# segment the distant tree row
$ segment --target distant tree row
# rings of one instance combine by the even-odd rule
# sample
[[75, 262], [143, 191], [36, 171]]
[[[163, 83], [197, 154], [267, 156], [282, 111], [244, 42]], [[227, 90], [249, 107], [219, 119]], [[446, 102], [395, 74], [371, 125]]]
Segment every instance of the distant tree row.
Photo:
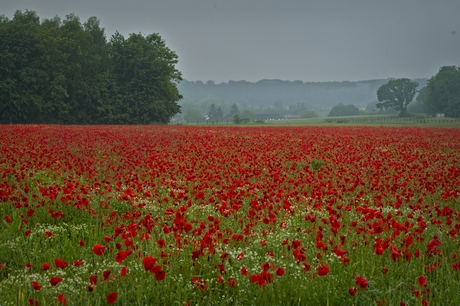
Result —
[[82, 24], [77, 16], [71, 14], [62, 20], [58, 17], [41, 21], [36, 12], [26, 10], [25, 12], [17, 11], [11, 20], [4, 16], [0, 16], [0, 123], [42, 123], [77, 124], [133, 124], [166, 123], [181, 109], [177, 102], [182, 98], [176, 86], [182, 80], [181, 73], [174, 68], [178, 61], [175, 53], [169, 49], [158, 34], [143, 35], [131, 33], [127, 39], [117, 32], [107, 41], [104, 31], [96, 17], [92, 17]]
[[[276, 80], [262, 80], [254, 83], [246, 81], [230, 81], [218, 84], [212, 81], [203, 82], [201, 81], [189, 81], [185, 80], [177, 85], [184, 99], [179, 103], [184, 106], [188, 104], [198, 105], [203, 101], [211, 97], [215, 100], [219, 100], [223, 104], [229, 106], [235, 103], [242, 109], [267, 108], [282, 108], [290, 113], [294, 113], [301, 114], [307, 110], [325, 108], [330, 108], [338, 103], [342, 103], [346, 105], [351, 104], [364, 108], [369, 102], [376, 100], [376, 90], [387, 81], [382, 79], [354, 82], [311, 82]], [[202, 114], [206, 114], [210, 104], [201, 109]], [[416, 80], [421, 84], [427, 81], [425, 79]], [[223, 109], [224, 113], [228, 110]], [[274, 105], [277, 101], [278, 105]], [[301, 103], [305, 103], [304, 107]]]

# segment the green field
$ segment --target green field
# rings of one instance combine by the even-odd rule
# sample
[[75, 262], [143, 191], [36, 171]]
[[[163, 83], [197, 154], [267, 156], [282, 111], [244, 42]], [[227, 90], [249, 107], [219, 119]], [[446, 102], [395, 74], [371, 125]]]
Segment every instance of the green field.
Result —
[[[425, 127], [460, 128], [460, 119], [452, 118], [423, 118], [418, 116], [406, 118], [400, 118], [394, 115], [384, 115], [380, 116], [354, 116], [332, 117], [304, 118], [296, 119], [268, 120], [264, 122], [254, 122], [237, 124], [243, 126], [250, 126], [254, 125], [267, 126], [391, 126], [400, 127], [404, 126]], [[237, 125], [230, 121], [223, 121], [216, 123], [189, 123], [189, 125], [213, 125], [218, 126]]]

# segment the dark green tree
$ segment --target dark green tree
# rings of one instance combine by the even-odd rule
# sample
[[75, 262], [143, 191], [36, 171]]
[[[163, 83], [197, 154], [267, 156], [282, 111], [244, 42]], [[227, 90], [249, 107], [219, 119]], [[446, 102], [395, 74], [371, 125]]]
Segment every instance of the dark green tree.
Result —
[[408, 116], [407, 110], [407, 106], [413, 99], [417, 91], [418, 83], [406, 78], [402, 78], [400, 79], [391, 79], [386, 83], [378, 88], [377, 95], [379, 102], [377, 105], [378, 108], [392, 108], [399, 112], [399, 116], [404, 117]]
[[240, 124], [242, 121], [242, 119], [238, 113], [236, 115], [235, 113], [232, 117], [232, 121], [236, 124]]
[[183, 118], [184, 116], [184, 120], [191, 123], [203, 123], [205, 120], [205, 118], [201, 113], [198, 108], [188, 108], [185, 112]]
[[256, 119], [256, 116], [254, 112], [248, 109], [243, 109], [239, 114], [241, 118], [241, 119], [245, 119], [249, 121], [252, 121]]
[[217, 121], [222, 120], [223, 116], [223, 112], [221, 107], [219, 106], [216, 111], [216, 119]]
[[427, 105], [426, 103], [427, 93], [427, 87], [425, 86], [419, 90], [414, 103], [411, 103], [408, 107], [408, 112], [415, 113], [424, 113], [426, 114], [431, 113], [430, 109]]
[[0, 21], [0, 118], [2, 123], [21, 123], [34, 122], [36, 113], [40, 111], [40, 108], [43, 103], [43, 88], [45, 85], [45, 73], [42, 68], [42, 61], [45, 55], [45, 51], [40, 40], [40, 21], [38, 16], [35, 12], [26, 10], [24, 13], [17, 11], [11, 21], [2, 16]]
[[180, 111], [180, 107], [177, 102], [183, 97], [179, 94], [176, 84], [182, 80], [181, 73], [174, 67], [177, 63], [177, 55], [167, 47], [159, 35], [155, 34], [144, 36], [140, 34], [131, 34], [127, 40], [117, 32], [112, 37], [110, 41], [111, 49], [111, 73], [115, 77], [118, 89], [118, 97], [117, 110], [126, 115], [128, 123], [136, 124], [157, 123], [168, 123], [171, 117]]
[[355, 116], [360, 114], [360, 112], [359, 108], [351, 104], [349, 105], [345, 105], [341, 103], [339, 103], [339, 104], [331, 108], [331, 109], [328, 115], [329, 117], [344, 116]]
[[210, 106], [210, 108], [208, 114], [207, 119], [213, 121], [218, 121], [220, 119], [219, 116], [220, 115], [218, 110], [220, 109], [220, 105], [218, 108], [213, 102]]
[[308, 110], [310, 111], [304, 111], [301, 116], [303, 118], [317, 118], [318, 116], [318, 114], [314, 111], [312, 110]]
[[427, 89], [425, 103], [429, 108], [432, 114], [439, 113], [444, 113], [446, 116], [460, 118], [460, 67], [452, 66], [442, 66], [437, 74], [429, 79], [427, 83]]
[[230, 111], [228, 115], [228, 117], [233, 117], [233, 115], [238, 114], [240, 111], [237, 104], [235, 103], [234, 102], [231, 106]]

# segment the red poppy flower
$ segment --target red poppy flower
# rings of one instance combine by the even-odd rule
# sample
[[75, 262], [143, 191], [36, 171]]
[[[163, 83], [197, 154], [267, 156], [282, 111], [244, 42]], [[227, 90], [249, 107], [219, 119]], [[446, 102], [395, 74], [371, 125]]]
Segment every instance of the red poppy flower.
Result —
[[56, 268], [60, 268], [63, 269], [68, 267], [68, 262], [65, 261], [61, 259], [55, 259], [54, 261]]
[[280, 267], [276, 270], [276, 275], [279, 276], [283, 276], [285, 272], [284, 268]]
[[105, 250], [105, 246], [104, 246], [100, 244], [96, 244], [93, 248], [93, 250], [94, 254], [98, 256], [102, 256], [103, 255]]
[[246, 266], [242, 266], [241, 271], [241, 272], [244, 276], [248, 276], [249, 274], [249, 273], [245, 267]]
[[357, 284], [360, 288], [364, 289], [368, 286], [368, 282], [367, 279], [361, 276], [359, 276], [358, 278], [357, 276], [355, 283], [356, 281], [356, 286]]
[[127, 267], [125, 266], [124, 265], [121, 269], [120, 275], [122, 276], [126, 276], [127, 272]]
[[93, 275], [91, 275], [89, 279], [91, 285], [97, 285], [97, 275], [95, 274]]
[[261, 264], [261, 267], [265, 272], [269, 270], [270, 266], [271, 265], [267, 262], [265, 262]]
[[118, 297], [116, 292], [114, 292], [107, 294], [106, 297], [107, 300], [110, 305], [114, 303], [117, 299], [117, 297]]
[[159, 271], [161, 270], [161, 266], [152, 266], [152, 267], [149, 271], [153, 274], [155, 274]]
[[79, 246], [83, 247], [85, 244], [84, 240], [79, 240]]
[[109, 270], [104, 270], [103, 273], [103, 277], [104, 281], [107, 281], [109, 278], [111, 271]]
[[43, 263], [42, 266], [42, 270], [45, 271], [49, 270], [50, 268], [50, 264], [46, 263]]
[[155, 278], [157, 281], [161, 281], [165, 279], [165, 275], [166, 275], [164, 270], [160, 270], [155, 273]]
[[29, 283], [33, 286], [34, 290], [40, 291], [38, 290], [40, 290], [42, 286], [41, 285], [40, 286], [38, 282], [34, 281], [33, 281]]
[[197, 288], [201, 290], [206, 290], [207, 288], [206, 282], [205, 280], [201, 280], [197, 277], [192, 277], [192, 285], [193, 285]]
[[161, 239], [157, 241], [157, 244], [160, 249], [164, 248], [165, 246], [165, 241], [162, 239]]
[[29, 306], [37, 306], [39, 305], [39, 301], [37, 299], [29, 298], [28, 297], [28, 302]]
[[224, 280], [224, 278], [220, 275], [219, 275], [216, 280], [218, 282], [216, 283], [222, 284]]
[[64, 293], [63, 295], [62, 293], [58, 295], [58, 299], [59, 303], [65, 306], [67, 305], [67, 300], [65, 296], [64, 297]]
[[234, 278], [230, 278], [227, 283], [227, 284], [229, 287], [233, 287], [236, 286], [236, 279]]
[[50, 284], [53, 286], [55, 286], [63, 280], [63, 278], [57, 277], [52, 277], [50, 280]]
[[328, 266], [324, 265], [322, 265], [317, 268], [318, 274], [320, 276], [324, 276], [328, 274], [330, 270]]
[[427, 285], [426, 277], [423, 275], [422, 275], [418, 278], [418, 282], [420, 286], [424, 287], [428, 286]]
[[5, 215], [5, 217], [4, 218], [7, 223], [10, 224], [12, 223], [12, 220], [10, 216], [9, 215]]
[[260, 275], [258, 274], [252, 274], [250, 280], [250, 281], [254, 283], [259, 282]]
[[143, 259], [142, 263], [146, 271], [151, 269], [154, 266], [156, 262], [156, 258], [154, 258], [151, 256], [147, 256]]
[[349, 290], [348, 291], [351, 296], [355, 296], [356, 295], [356, 291], [355, 288], [349, 288]]
[[221, 274], [225, 274], [226, 270], [225, 272], [225, 268], [224, 264], [219, 264], [216, 266], [218, 266], [220, 273]]
[[129, 251], [121, 251], [116, 254], [116, 258], [115, 258], [118, 263], [120, 263], [124, 261], [127, 257], [128, 256], [132, 253], [132, 250], [127, 250]]
[[24, 233], [24, 237], [25, 235], [26, 237], [30, 235], [31, 234], [31, 230], [27, 229]]

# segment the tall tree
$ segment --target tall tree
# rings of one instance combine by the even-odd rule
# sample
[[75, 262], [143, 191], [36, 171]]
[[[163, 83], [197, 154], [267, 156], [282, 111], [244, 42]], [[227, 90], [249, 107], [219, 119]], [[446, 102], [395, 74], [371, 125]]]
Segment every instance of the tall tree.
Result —
[[0, 121], [6, 123], [19, 123], [34, 122], [34, 116], [39, 110], [43, 100], [44, 72], [41, 66], [43, 55], [43, 48], [40, 48], [39, 28], [40, 24], [39, 17], [35, 12], [26, 10], [24, 13], [17, 11], [11, 21], [4, 17], [1, 18], [0, 27]]
[[233, 115], [238, 114], [240, 112], [238, 107], [236, 103], [233, 103], [231, 106], [230, 111], [228, 115], [228, 117], [233, 117]]
[[437, 74], [429, 79], [427, 83], [427, 91], [425, 99], [425, 103], [430, 109], [432, 113], [443, 113], [447, 116], [460, 118], [460, 67], [452, 66], [442, 66]]
[[387, 83], [383, 85], [378, 88], [377, 93], [378, 99], [380, 103], [376, 104], [378, 108], [392, 108], [399, 112], [399, 116], [403, 117], [408, 116], [407, 110], [407, 106], [413, 99], [417, 91], [418, 83], [406, 78], [402, 78], [400, 79], [390, 79]]
[[214, 103], [212, 103], [209, 110], [207, 118], [207, 120], [209, 120], [213, 121], [217, 120], [217, 109]]
[[182, 98], [177, 88], [177, 83], [182, 80], [181, 74], [175, 67], [178, 61], [175, 53], [168, 48], [158, 34], [144, 36], [140, 34], [131, 34], [127, 40], [117, 32], [112, 37], [110, 41], [111, 49], [111, 58], [112, 72], [116, 79], [121, 100], [121, 109], [128, 114], [128, 122], [136, 124], [155, 123], [168, 123], [171, 117], [180, 111], [180, 106], [176, 103]]
[[328, 115], [329, 117], [342, 116], [355, 116], [360, 114], [359, 108], [351, 104], [349, 105], [345, 105], [341, 103], [339, 103], [339, 104], [331, 108], [331, 109]]

